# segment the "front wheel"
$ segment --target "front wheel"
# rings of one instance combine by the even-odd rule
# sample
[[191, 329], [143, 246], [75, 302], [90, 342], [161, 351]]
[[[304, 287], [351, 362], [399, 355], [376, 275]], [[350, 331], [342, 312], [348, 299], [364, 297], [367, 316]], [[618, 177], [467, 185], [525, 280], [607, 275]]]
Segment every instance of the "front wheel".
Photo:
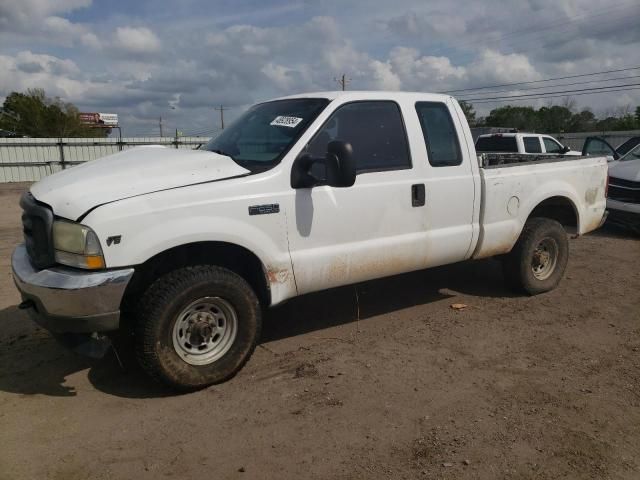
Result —
[[527, 221], [519, 238], [511, 252], [504, 257], [503, 264], [503, 270], [506, 282], [512, 289], [532, 295], [543, 293], [555, 289], [564, 274], [568, 260], [569, 250], [566, 232], [560, 223], [554, 220], [546, 218], [533, 218]]
[[163, 276], [153, 283], [141, 299], [136, 331], [136, 354], [143, 369], [153, 377], [175, 389], [186, 391], [194, 390], [227, 380], [239, 371], [253, 353], [261, 332], [261, 310], [255, 293], [243, 278], [224, 268], [212, 266], [196, 266], [179, 269]]

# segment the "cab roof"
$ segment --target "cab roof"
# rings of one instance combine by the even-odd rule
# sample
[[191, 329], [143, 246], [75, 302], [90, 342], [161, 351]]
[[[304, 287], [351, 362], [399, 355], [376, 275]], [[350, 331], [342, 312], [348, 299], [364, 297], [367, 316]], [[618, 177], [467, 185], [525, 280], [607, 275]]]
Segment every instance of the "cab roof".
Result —
[[331, 100], [339, 98], [344, 101], [355, 100], [378, 100], [382, 99], [386, 100], [421, 101], [436, 101], [445, 102], [453, 97], [449, 95], [432, 93], [414, 92], [382, 91], [350, 91], [329, 91], [302, 93], [273, 99], [278, 100], [304, 98], [325, 98]]

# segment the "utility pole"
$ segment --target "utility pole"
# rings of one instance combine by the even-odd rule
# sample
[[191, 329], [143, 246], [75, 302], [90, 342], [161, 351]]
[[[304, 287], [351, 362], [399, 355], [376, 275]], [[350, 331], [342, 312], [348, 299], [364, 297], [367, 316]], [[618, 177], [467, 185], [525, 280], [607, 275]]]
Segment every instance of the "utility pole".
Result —
[[350, 78], [346, 78], [346, 74], [342, 73], [341, 77], [337, 78], [334, 77], [334, 81], [338, 83], [341, 87], [342, 91], [345, 91], [348, 84], [352, 82]]
[[159, 120], [159, 125], [160, 137], [163, 137], [163, 129], [162, 118], [160, 115]]
[[220, 117], [221, 129], [224, 129], [224, 112], [226, 108], [222, 105], [218, 106], [220, 107], [214, 107], [214, 111], [215, 110], [220, 112]]

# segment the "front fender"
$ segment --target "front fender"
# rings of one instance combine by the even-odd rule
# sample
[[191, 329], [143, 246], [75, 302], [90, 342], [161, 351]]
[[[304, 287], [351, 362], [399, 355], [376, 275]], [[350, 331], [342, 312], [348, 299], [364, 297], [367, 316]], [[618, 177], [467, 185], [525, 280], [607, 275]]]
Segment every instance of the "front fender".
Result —
[[[138, 265], [159, 254], [172, 248], [192, 243], [211, 241], [233, 244], [244, 248], [255, 254], [261, 262], [270, 285], [272, 305], [296, 295], [296, 287], [286, 237], [286, 220], [283, 212], [276, 215], [249, 216], [242, 208], [234, 203], [222, 204], [198, 204], [157, 211], [144, 204], [144, 197], [140, 197], [134, 201], [118, 202], [103, 206], [93, 211], [82, 222], [95, 230], [101, 242], [107, 268]], [[108, 238], [120, 235], [120, 243], [107, 243]]]

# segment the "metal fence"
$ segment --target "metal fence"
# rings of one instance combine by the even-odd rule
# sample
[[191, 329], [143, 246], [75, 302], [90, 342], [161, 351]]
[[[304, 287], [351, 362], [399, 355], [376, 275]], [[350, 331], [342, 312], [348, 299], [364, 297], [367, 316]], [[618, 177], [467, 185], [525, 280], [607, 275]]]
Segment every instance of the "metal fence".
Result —
[[142, 145], [162, 145], [173, 148], [192, 149], [208, 141], [210, 137], [146, 137], [143, 138], [0, 138], [0, 183], [13, 182], [36, 181], [46, 176], [74, 165], [99, 158], [114, 153]]
[[[164, 145], [168, 147], [192, 149], [208, 141], [210, 137], [145, 137], [138, 138], [0, 138], [0, 183], [32, 181], [36, 181], [46, 176], [79, 163], [92, 160], [137, 146], [146, 145]], [[566, 145], [575, 150], [581, 151], [586, 136], [599, 136], [605, 138], [614, 148], [633, 136], [640, 136], [640, 130], [633, 131], [566, 133], [551, 134]]]

